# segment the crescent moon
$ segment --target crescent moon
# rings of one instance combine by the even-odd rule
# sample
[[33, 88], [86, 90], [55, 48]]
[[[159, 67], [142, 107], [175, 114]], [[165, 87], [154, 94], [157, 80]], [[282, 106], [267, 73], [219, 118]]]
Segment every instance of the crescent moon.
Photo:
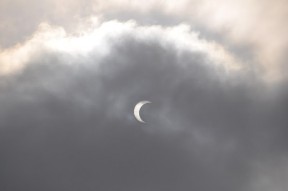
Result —
[[143, 105], [150, 103], [152, 102], [149, 101], [141, 101], [135, 105], [134, 110], [134, 115], [137, 121], [142, 122], [140, 123], [145, 123], [145, 121], [143, 121], [140, 115], [140, 111]]

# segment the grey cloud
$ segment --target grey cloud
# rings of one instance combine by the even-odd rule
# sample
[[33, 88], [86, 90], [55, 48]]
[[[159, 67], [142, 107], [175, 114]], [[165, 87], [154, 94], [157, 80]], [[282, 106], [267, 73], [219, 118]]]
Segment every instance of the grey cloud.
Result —
[[[220, 78], [222, 70], [208, 61], [206, 53], [180, 51], [171, 45], [166, 47], [157, 42], [138, 40], [129, 35], [114, 43], [111, 53], [99, 62], [92, 53], [86, 57], [72, 60], [73, 65], [66, 65], [62, 57], [69, 58], [69, 55], [46, 51], [31, 60], [29, 65], [20, 73], [3, 78], [0, 97], [0, 144], [1, 158], [0, 187], [3, 191], [32, 190], [118, 190], [123, 191], [141, 190], [145, 191], [174, 190], [186, 191], [197, 190], [245, 190], [250, 182], [251, 162], [260, 156], [271, 157], [277, 154], [287, 153], [286, 129], [288, 121], [284, 118], [288, 109], [284, 106], [286, 97], [279, 93], [278, 99], [274, 96], [257, 96], [266, 91], [259, 88], [260, 84], [250, 72], [242, 74], [235, 78], [224, 80]], [[149, 122], [144, 125], [137, 123], [132, 116], [133, 106], [142, 99], [147, 99], [153, 102], [143, 110], [143, 117]]]

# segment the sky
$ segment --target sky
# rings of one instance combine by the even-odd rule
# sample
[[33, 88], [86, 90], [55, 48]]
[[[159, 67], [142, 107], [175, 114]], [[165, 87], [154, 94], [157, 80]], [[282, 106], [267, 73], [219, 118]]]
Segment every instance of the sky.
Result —
[[[226, 0], [152, 0], [142, 1], [120, 0], [25, 0], [0, 0], [0, 191], [115, 191], [195, 191], [286, 191], [288, 187], [288, 77], [287, 72], [288, 29], [287, 25], [288, 7], [286, 0], [236, 0], [232, 1]], [[146, 123], [137, 122], [133, 114], [134, 105], [143, 100], [152, 101], [141, 109], [141, 116]]]

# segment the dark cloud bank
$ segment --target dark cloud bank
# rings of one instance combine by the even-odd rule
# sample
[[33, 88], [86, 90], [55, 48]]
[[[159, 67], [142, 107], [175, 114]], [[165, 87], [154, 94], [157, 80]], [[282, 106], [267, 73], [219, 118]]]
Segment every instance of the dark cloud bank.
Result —
[[[249, 72], [232, 79], [225, 76], [221, 68], [213, 66], [212, 61], [207, 60], [205, 54], [179, 51], [172, 46], [164, 47], [155, 42], [137, 41], [130, 36], [115, 44], [111, 54], [98, 62], [94, 62], [97, 49], [85, 58], [79, 58], [47, 51], [35, 56], [29, 65], [19, 74], [2, 79], [0, 99], [0, 170], [0, 191], [52, 191], [80, 191], [113, 191], [189, 191], [193, 190], [204, 191], [227, 191], [248, 190], [252, 180], [253, 161], [287, 155], [287, 97], [285, 92], [274, 95], [263, 95], [261, 85]], [[143, 117], [148, 123], [143, 125], [135, 121], [132, 114], [134, 105], [144, 98], [154, 103], [143, 107]], [[67, 59], [72, 64], [67, 66]]]

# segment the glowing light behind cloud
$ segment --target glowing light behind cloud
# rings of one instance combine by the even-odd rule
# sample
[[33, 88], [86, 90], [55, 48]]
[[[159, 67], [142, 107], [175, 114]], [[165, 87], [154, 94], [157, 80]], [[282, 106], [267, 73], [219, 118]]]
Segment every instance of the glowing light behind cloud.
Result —
[[240, 61], [235, 58], [232, 54], [219, 44], [215, 42], [211, 42], [199, 38], [198, 32], [191, 31], [189, 25], [183, 24], [171, 27], [163, 27], [159, 25], [144, 26], [138, 25], [135, 21], [121, 22], [115, 20], [95, 24], [85, 29], [89, 32], [82, 31], [79, 35], [69, 35], [62, 27], [53, 27], [46, 23], [42, 23], [39, 27], [38, 31], [34, 34], [32, 38], [23, 44], [7, 50], [1, 53], [0, 57], [1, 67], [1, 74], [7, 74], [12, 73], [22, 68], [29, 59], [31, 57], [42, 49], [47, 49], [53, 51], [61, 52], [72, 56], [84, 56], [88, 54], [93, 50], [97, 50], [96, 52], [98, 59], [109, 54], [109, 50], [113, 44], [120, 40], [126, 35], [130, 35], [141, 41], [153, 42], [158, 41], [164, 46], [168, 47], [172, 45], [176, 47], [178, 51], [187, 50], [194, 52], [204, 53], [208, 55], [207, 59], [211, 59], [214, 63], [223, 68], [228, 72], [239, 70], [243, 65]]

